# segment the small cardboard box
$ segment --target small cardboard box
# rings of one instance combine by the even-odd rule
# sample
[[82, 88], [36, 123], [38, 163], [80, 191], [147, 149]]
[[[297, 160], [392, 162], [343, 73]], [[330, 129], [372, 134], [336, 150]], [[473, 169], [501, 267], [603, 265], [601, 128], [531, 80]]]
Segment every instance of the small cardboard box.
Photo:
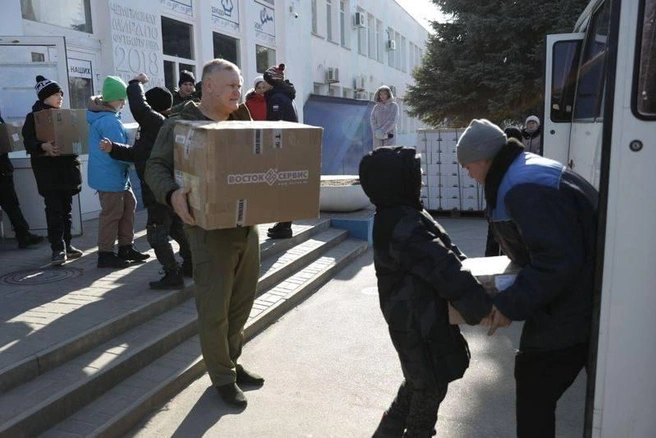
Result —
[[0, 155], [14, 151], [25, 150], [21, 133], [22, 127], [22, 123], [0, 123]]
[[88, 143], [89, 135], [89, 128], [86, 119], [86, 110], [78, 109], [49, 109], [34, 113], [37, 139], [45, 142], [52, 141], [60, 148], [62, 155], [74, 155], [88, 154], [89, 147]]
[[174, 130], [175, 138], [174, 156], [176, 182], [182, 187], [190, 187], [189, 204], [198, 226], [208, 230], [319, 217], [319, 199], [321, 166], [322, 128], [291, 122], [244, 121], [204, 122], [178, 121]]
[[[463, 261], [463, 267], [471, 272], [483, 286], [488, 294], [493, 296], [512, 285], [521, 268], [517, 265], [511, 262], [507, 256], [499, 256], [495, 257], [491, 257], [469, 258]], [[450, 324], [464, 324], [465, 320], [455, 308], [449, 304], [449, 320]]]

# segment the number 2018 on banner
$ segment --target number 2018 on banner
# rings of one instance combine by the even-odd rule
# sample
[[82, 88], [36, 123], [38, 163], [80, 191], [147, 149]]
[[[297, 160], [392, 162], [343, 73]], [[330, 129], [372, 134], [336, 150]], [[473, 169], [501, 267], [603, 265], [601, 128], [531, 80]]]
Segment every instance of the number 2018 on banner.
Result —
[[150, 52], [147, 54], [142, 50], [134, 48], [127, 49], [123, 47], [116, 47], [114, 51], [117, 64], [115, 69], [118, 71], [124, 71], [128, 70], [134, 73], [146, 72], [150, 75], [157, 75], [159, 72], [159, 63], [158, 54], [155, 52]]

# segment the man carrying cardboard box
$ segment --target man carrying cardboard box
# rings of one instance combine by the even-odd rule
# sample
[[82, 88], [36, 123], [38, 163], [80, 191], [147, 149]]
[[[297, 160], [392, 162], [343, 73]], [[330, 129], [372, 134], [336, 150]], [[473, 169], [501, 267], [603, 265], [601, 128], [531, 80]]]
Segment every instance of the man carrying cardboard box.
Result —
[[513, 284], [493, 298], [492, 326], [505, 326], [512, 320], [525, 322], [515, 363], [517, 433], [519, 437], [555, 437], [555, 411], [558, 400], [575, 379], [587, 361], [592, 316], [598, 192], [580, 176], [557, 162], [526, 151], [523, 145], [514, 138], [508, 139], [499, 127], [485, 119], [473, 119], [456, 144], [458, 161], [479, 184], [484, 184], [488, 215], [493, 233], [503, 253], [521, 268]]
[[146, 181], [159, 201], [171, 206], [185, 223], [194, 266], [193, 272], [201, 349], [209, 375], [220, 396], [227, 403], [241, 408], [247, 405], [246, 397], [238, 385], [263, 385], [263, 378], [246, 370], [237, 362], [243, 346], [243, 329], [252, 308], [259, 275], [260, 256], [257, 226], [222, 229], [205, 230], [197, 226], [194, 218], [190, 213], [187, 198], [190, 188], [180, 188], [174, 178], [174, 129], [176, 120], [200, 120], [205, 121], [250, 120], [248, 109], [240, 103], [242, 80], [239, 68], [232, 63], [221, 59], [214, 59], [204, 66], [202, 76], [202, 97], [200, 103], [192, 101], [186, 103], [180, 113], [169, 118], [161, 128], [146, 166]]

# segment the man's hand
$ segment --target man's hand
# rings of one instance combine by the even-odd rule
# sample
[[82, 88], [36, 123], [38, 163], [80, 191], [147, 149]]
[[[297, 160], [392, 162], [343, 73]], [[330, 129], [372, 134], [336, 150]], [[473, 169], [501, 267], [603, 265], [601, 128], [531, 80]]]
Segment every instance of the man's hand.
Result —
[[491, 316], [491, 321], [490, 328], [488, 332], [488, 336], [492, 336], [496, 331], [497, 328], [502, 327], [507, 327], [513, 322], [504, 315], [493, 305]]
[[105, 138], [103, 138], [100, 142], [99, 146], [100, 150], [107, 153], [111, 153], [112, 149], [113, 148], [112, 143], [109, 139]]
[[132, 80], [136, 80], [140, 82], [142, 84], [146, 84], [149, 80], [148, 76], [144, 73], [139, 73], [139, 74], [132, 79]]
[[56, 156], [60, 155], [60, 148], [53, 142], [46, 142], [41, 144], [41, 148], [46, 152], [46, 155], [51, 156]]
[[190, 212], [187, 198], [187, 194], [190, 193], [191, 189], [187, 187], [188, 188], [181, 188], [174, 191], [171, 196], [171, 204], [174, 210], [183, 221], [185, 224], [193, 226], [196, 225], [195, 219]]

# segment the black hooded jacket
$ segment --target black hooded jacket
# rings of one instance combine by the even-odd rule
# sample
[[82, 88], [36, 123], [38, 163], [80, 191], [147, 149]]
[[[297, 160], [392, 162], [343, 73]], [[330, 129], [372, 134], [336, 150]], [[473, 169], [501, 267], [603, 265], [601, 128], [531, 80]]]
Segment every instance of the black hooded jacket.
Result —
[[415, 150], [401, 147], [391, 148], [381, 147], [362, 158], [360, 166], [360, 180], [364, 191], [376, 207], [373, 234], [373, 247], [381, 310], [389, 327], [390, 335], [401, 361], [405, 377], [420, 388], [437, 382], [446, 383], [462, 377], [469, 363], [468, 345], [456, 325], [450, 325], [448, 319], [448, 301], [452, 303], [469, 324], [476, 324], [491, 312], [491, 299], [470, 272], [462, 269], [461, 262], [465, 257], [451, 241], [445, 231], [424, 209], [420, 201], [421, 179], [420, 161], [415, 155]]
[[268, 90], [265, 94], [267, 105], [267, 120], [272, 121], [279, 121], [298, 122], [298, 116], [294, 100], [296, 95], [296, 91], [292, 83], [286, 80], [278, 84], [274, 85], [272, 89]]
[[157, 202], [155, 196], [145, 182], [145, 172], [146, 162], [150, 156], [154, 144], [160, 129], [166, 119], [166, 117], [152, 108], [148, 103], [142, 86], [140, 82], [136, 80], [131, 80], [127, 88], [127, 93], [130, 110], [135, 120], [139, 125], [135, 141], [134, 146], [125, 145], [114, 143], [110, 155], [114, 159], [122, 161], [134, 162], [136, 171], [141, 183], [141, 193], [143, 202], [146, 207]]
[[31, 162], [37, 185], [38, 192], [42, 195], [49, 192], [55, 191], [60, 192], [64, 191], [73, 195], [79, 193], [81, 189], [82, 181], [80, 169], [80, 162], [77, 155], [62, 155], [54, 157], [49, 157], [40, 146], [45, 142], [37, 138], [34, 113], [43, 110], [55, 108], [46, 104], [38, 99], [32, 107], [32, 112], [27, 115], [22, 130], [22, 134], [26, 151], [31, 156]]

